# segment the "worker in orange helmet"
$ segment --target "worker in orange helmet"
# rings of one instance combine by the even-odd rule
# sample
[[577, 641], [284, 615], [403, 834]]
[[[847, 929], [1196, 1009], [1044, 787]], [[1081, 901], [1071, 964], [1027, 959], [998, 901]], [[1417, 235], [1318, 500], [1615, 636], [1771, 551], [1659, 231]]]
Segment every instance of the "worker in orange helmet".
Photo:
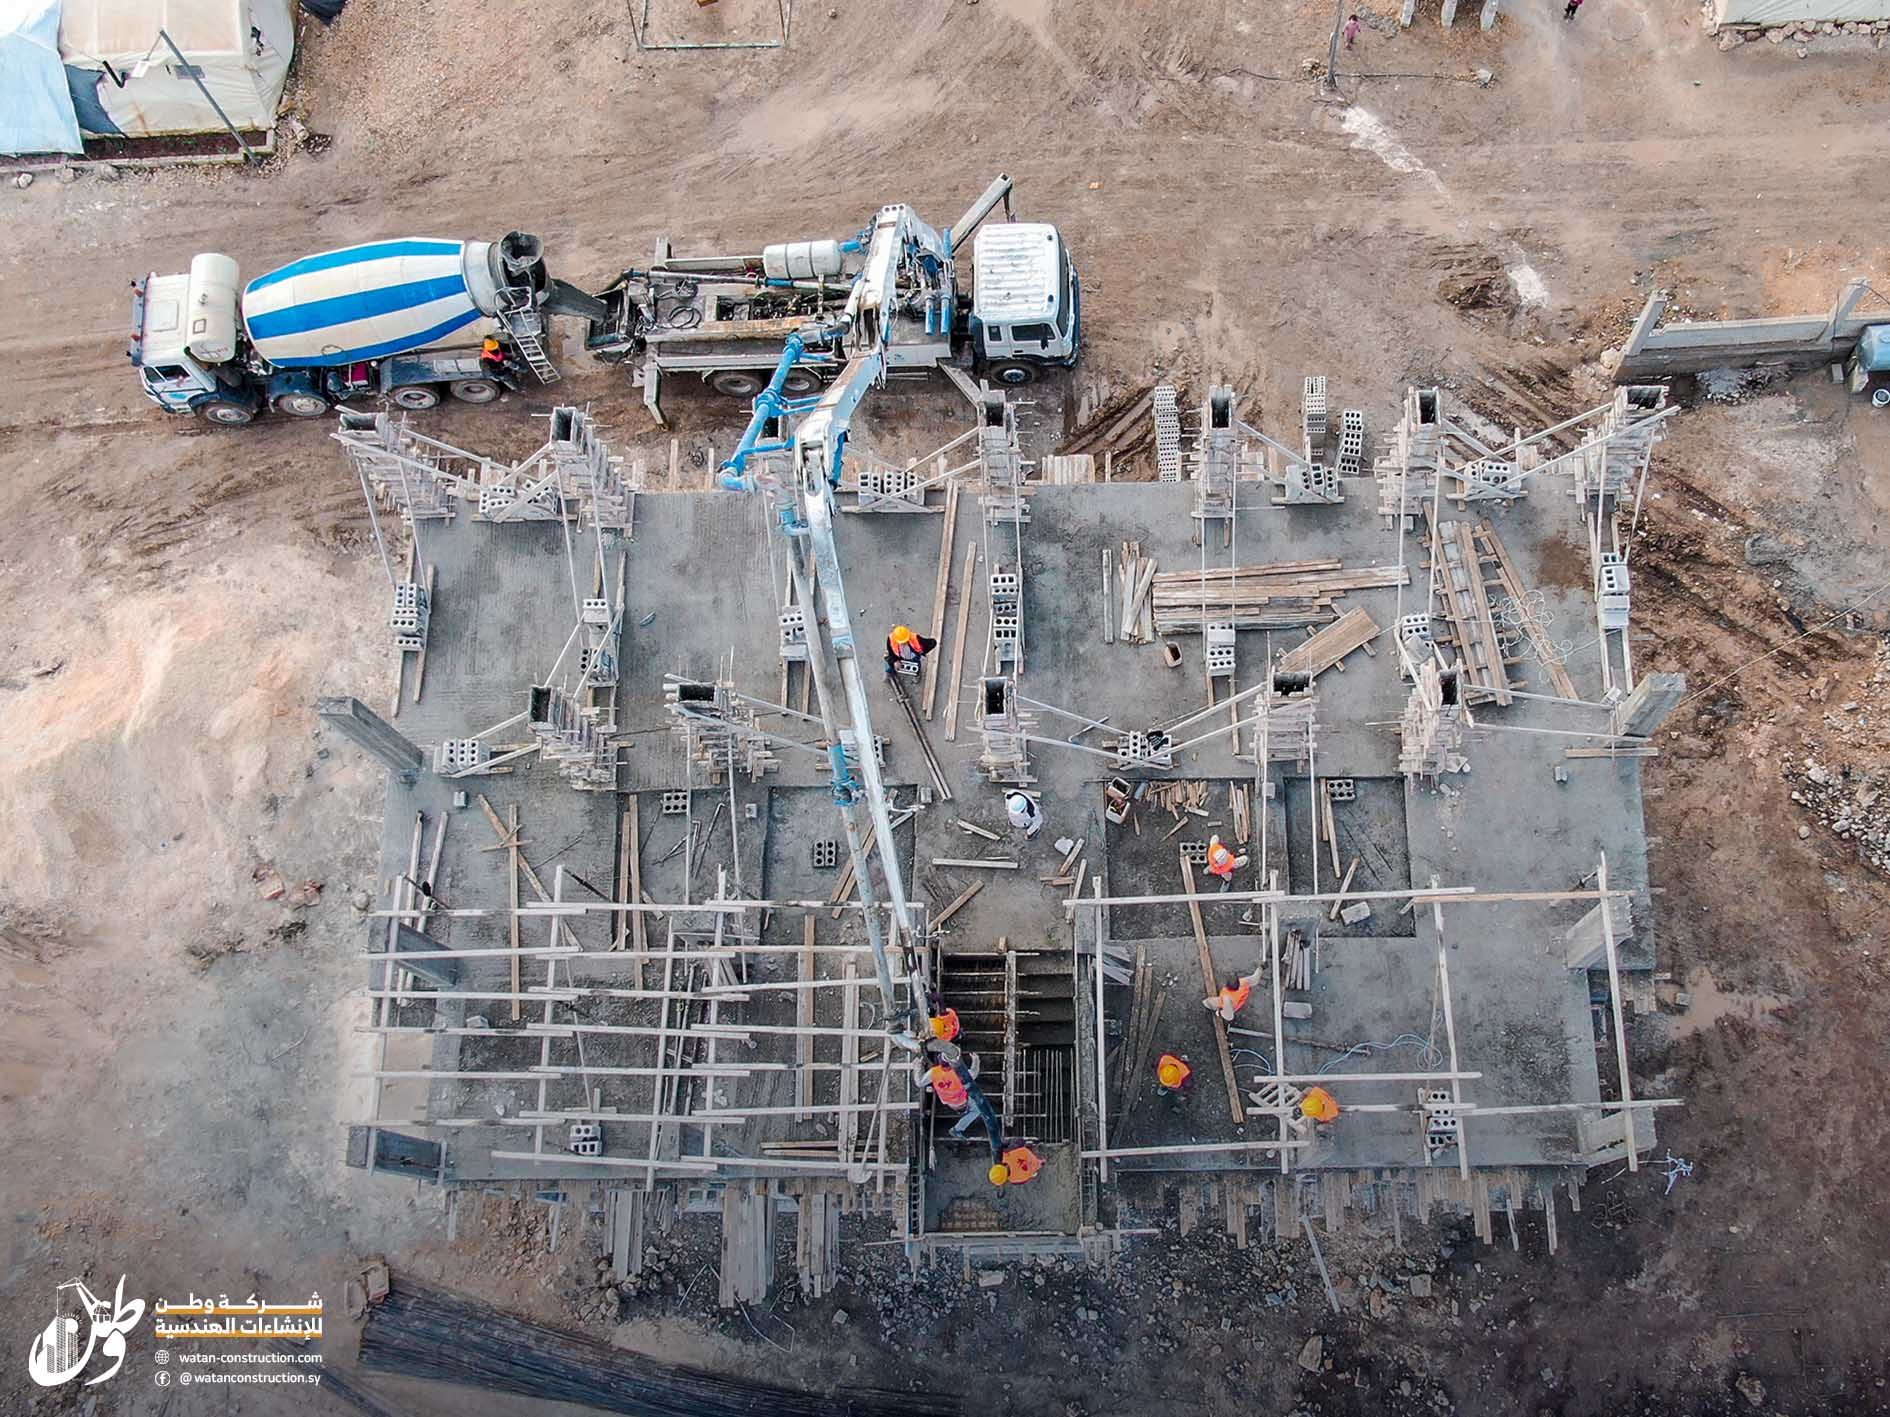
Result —
[[1325, 1089], [1315, 1086], [1306, 1091], [1301, 1099], [1300, 1108], [1302, 1117], [1317, 1124], [1328, 1124], [1337, 1120], [1341, 1113], [1341, 1109], [1335, 1098]]
[[918, 671], [924, 656], [936, 648], [937, 642], [921, 635], [909, 626], [901, 624], [894, 627], [889, 636], [886, 657], [886, 669], [889, 674], [902, 672], [911, 675]]
[[1220, 879], [1224, 884], [1229, 883], [1235, 870], [1245, 867], [1250, 859], [1245, 855], [1237, 855], [1222, 843], [1218, 835], [1212, 835], [1208, 846], [1207, 868], [1210, 873]]
[[1001, 1187], [1008, 1184], [1025, 1185], [1041, 1171], [1043, 1164], [1042, 1157], [1026, 1144], [1019, 1143], [1005, 1149], [1000, 1160], [989, 1168], [988, 1177], [993, 1185]]
[[1261, 977], [1261, 969], [1257, 967], [1251, 975], [1240, 977], [1233, 985], [1221, 987], [1216, 996], [1203, 1000], [1204, 1006], [1216, 1012], [1223, 1021], [1231, 1023], [1250, 998]]
[[1159, 1095], [1168, 1097], [1178, 1104], [1186, 1103], [1191, 1096], [1194, 1083], [1194, 1071], [1185, 1058], [1165, 1052], [1158, 1060], [1156, 1071]]
[[941, 1042], [953, 1042], [961, 1034], [962, 1026], [956, 1010], [948, 1007], [938, 1014], [930, 1017], [929, 1024], [932, 1037]]

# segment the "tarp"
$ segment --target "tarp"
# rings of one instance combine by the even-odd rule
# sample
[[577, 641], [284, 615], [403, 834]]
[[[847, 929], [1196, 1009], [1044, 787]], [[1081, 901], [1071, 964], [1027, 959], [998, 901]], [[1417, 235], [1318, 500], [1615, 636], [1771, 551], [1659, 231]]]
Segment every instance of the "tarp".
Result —
[[[64, 0], [58, 45], [66, 66], [94, 79], [97, 103], [118, 131], [131, 136], [217, 131], [223, 127], [214, 107], [159, 35], [165, 32], [232, 122], [246, 131], [272, 129], [294, 47], [294, 0]], [[131, 75], [143, 63], [144, 73]]]
[[1715, 19], [1719, 25], [1756, 25], [1770, 27], [1809, 23], [1890, 20], [1890, 0], [1715, 0]]
[[1863, 331], [1858, 348], [1860, 363], [1865, 370], [1873, 372], [1890, 371], [1890, 324], [1869, 326]]
[[58, 52], [61, 0], [0, 0], [0, 153], [19, 154], [62, 152], [75, 154], [82, 151], [81, 135]]

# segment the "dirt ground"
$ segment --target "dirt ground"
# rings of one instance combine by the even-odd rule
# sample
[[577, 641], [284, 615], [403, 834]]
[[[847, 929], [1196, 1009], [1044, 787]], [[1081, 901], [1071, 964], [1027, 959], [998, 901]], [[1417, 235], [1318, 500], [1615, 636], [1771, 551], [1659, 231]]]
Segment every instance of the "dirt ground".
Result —
[[[75, 1273], [163, 1292], [316, 1287], [337, 1298], [350, 1257], [379, 1249], [404, 1269], [648, 1352], [802, 1381], [949, 1384], [1045, 1412], [1864, 1412], [1890, 1410], [1884, 1331], [1890, 1236], [1876, 1145], [1885, 1128], [1886, 765], [1890, 423], [1816, 378], [1685, 414], [1659, 455], [1635, 550], [1637, 662], [1687, 671], [1695, 691], [1648, 771], [1665, 1007], [1636, 1023], [1637, 1090], [1688, 1099], [1662, 1117], [1661, 1142], [1697, 1168], [1665, 1195], [1659, 1173], [1591, 1178], [1592, 1205], [1549, 1260], [1540, 1233], [1474, 1256], [1443, 1235], [1390, 1246], [1340, 1236], [1331, 1256], [1351, 1302], [1332, 1317], [1300, 1246], [1227, 1253], [1222, 1239], [1150, 1240], [1112, 1274], [1020, 1270], [992, 1289], [954, 1272], [904, 1280], [893, 1249], [852, 1248], [850, 1280], [824, 1304], [721, 1317], [703, 1303], [701, 1236], [677, 1231], [670, 1276], [622, 1302], [597, 1294], [597, 1230], [572, 1223], [549, 1253], [540, 1207], [475, 1206], [448, 1247], [436, 1194], [342, 1170], [339, 1123], [351, 1117], [346, 996], [360, 986], [355, 892], [371, 879], [377, 775], [315, 728], [314, 698], [384, 685], [383, 588], [358, 497], [322, 427], [271, 422], [235, 434], [165, 422], [122, 361], [130, 279], [224, 249], [251, 274], [314, 250], [382, 236], [542, 234], [558, 275], [598, 285], [665, 234], [696, 249], [847, 232], [890, 199], [948, 221], [998, 170], [1017, 177], [1021, 213], [1061, 224], [1083, 274], [1088, 347], [1071, 405], [1164, 376], [1237, 384], [1256, 422], [1285, 428], [1302, 374], [1321, 371], [1382, 430], [1410, 381], [1448, 383], [1499, 424], [1540, 427], [1602, 400], [1599, 360], [1656, 284], [1702, 315], [1822, 310], [1852, 274], [1890, 283], [1881, 159], [1890, 70], [1868, 41], [1715, 49], [1692, 3], [1592, 0], [1570, 24], [1548, 0], [1523, 0], [1494, 33], [1374, 21], [1342, 63], [1344, 103], [1320, 102], [1303, 61], [1324, 58], [1328, 6], [1078, 0], [798, 4], [786, 51], [638, 53], [628, 10], [612, 3], [353, 0], [339, 26], [304, 33], [294, 112], [321, 139], [254, 172], [192, 169], [0, 188], [0, 297], [12, 343], [0, 418], [0, 804], [0, 980], [14, 1005], [1, 1039], [4, 1411], [287, 1412], [307, 1398], [224, 1388], [212, 1402], [136, 1382], [35, 1393], [20, 1361], [57, 1282]], [[501, 454], [531, 446], [544, 393], [434, 416], [439, 436]], [[651, 429], [624, 377], [567, 355], [556, 401], [587, 400], [624, 439]], [[730, 409], [687, 393], [670, 404], [691, 446], [729, 435]], [[399, 1411], [466, 1409], [466, 1398], [388, 1387]], [[769, 6], [714, 20], [743, 33]], [[659, 4], [668, 35], [696, 8]]]

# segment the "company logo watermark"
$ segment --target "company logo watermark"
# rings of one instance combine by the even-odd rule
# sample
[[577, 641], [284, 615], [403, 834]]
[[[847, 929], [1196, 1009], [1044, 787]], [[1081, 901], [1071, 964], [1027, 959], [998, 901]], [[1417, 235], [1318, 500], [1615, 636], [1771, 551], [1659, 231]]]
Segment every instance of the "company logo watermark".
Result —
[[[97, 1298], [77, 1278], [58, 1285], [55, 1292], [54, 1317], [32, 1343], [28, 1357], [29, 1375], [39, 1387], [59, 1387], [84, 1373], [96, 1354], [111, 1361], [110, 1368], [86, 1380], [85, 1387], [109, 1380], [121, 1369], [127, 1350], [126, 1337], [144, 1315], [145, 1305], [142, 1299], [124, 1300], [125, 1277], [121, 1274], [113, 1300], [108, 1303]], [[69, 1292], [76, 1298], [86, 1325], [85, 1341], [80, 1345], [81, 1318], [63, 1310]]]

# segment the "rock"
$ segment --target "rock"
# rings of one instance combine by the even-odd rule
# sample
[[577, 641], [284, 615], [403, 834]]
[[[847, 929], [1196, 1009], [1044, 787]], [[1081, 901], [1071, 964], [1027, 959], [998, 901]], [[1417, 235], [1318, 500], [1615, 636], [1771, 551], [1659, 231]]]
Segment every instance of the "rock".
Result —
[[836, 1327], [845, 1327], [849, 1321], [849, 1315], [847, 1311], [843, 1309], [836, 1309], [832, 1317], [832, 1324]]
[[1413, 1274], [1409, 1280], [1409, 1289], [1412, 1297], [1429, 1299], [1432, 1295], [1433, 1289], [1432, 1277], [1426, 1274]]
[[32, 174], [28, 172], [20, 172], [13, 178], [13, 185], [18, 189], [23, 190], [31, 186], [34, 179]]
[[1740, 42], [1735, 35], [1728, 33], [1720, 36], [1717, 45], [1718, 50], [1723, 53], [1739, 46]]
[[115, 165], [105, 162], [99, 162], [92, 165], [91, 174], [95, 180], [103, 182], [115, 182], [122, 176], [121, 172]]
[[1316, 1333], [1305, 1342], [1296, 1358], [1298, 1366], [1308, 1373], [1317, 1373], [1320, 1368], [1323, 1349], [1323, 1338]]
[[1368, 1308], [1373, 1318], [1383, 1318], [1389, 1310], [1389, 1301], [1382, 1290], [1374, 1287], [1368, 1293]]
[[1763, 1405], [1765, 1398], [1765, 1388], [1759, 1379], [1748, 1374], [1742, 1374], [1736, 1379], [1735, 1386], [1740, 1393], [1752, 1407], [1758, 1408]]
[[994, 1288], [1002, 1285], [1005, 1281], [1006, 1275], [1002, 1270], [980, 1270], [977, 1275], [977, 1283], [980, 1288]]
[[1788, 31], [1783, 28], [1774, 28], [1766, 30], [1765, 35], [1768, 42], [1775, 44], [1783, 43]]
[[1808, 49], [1801, 45], [1795, 49], [1795, 56], [1801, 60], [1808, 57]]
[[60, 166], [56, 171], [57, 180], [63, 185], [69, 185], [77, 181], [80, 173], [69, 163]]
[[1800, 840], [1807, 840], [1811, 835], [1811, 828], [1807, 825], [1801, 825], [1798, 829], [1798, 836]]

